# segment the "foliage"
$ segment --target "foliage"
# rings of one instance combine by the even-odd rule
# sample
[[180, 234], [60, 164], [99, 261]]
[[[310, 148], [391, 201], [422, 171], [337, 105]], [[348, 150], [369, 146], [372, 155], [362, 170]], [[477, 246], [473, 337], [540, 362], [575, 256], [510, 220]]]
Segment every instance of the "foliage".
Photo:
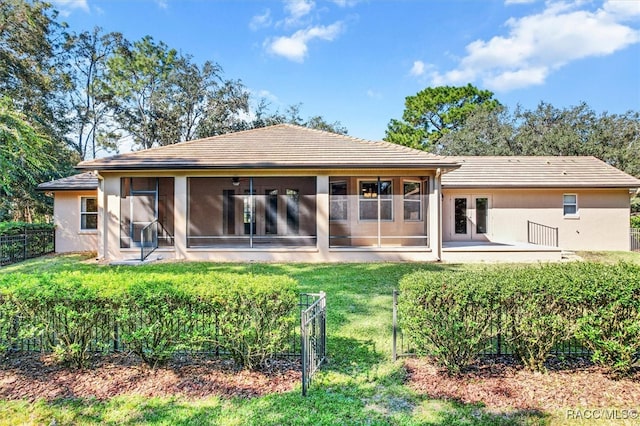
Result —
[[54, 229], [54, 225], [51, 223], [38, 223], [16, 222], [0, 222], [0, 235], [14, 235], [23, 233], [25, 229], [30, 230], [50, 230]]
[[[21, 318], [19, 333], [22, 338], [40, 337], [46, 340], [45, 350], [51, 350], [62, 360], [81, 367], [87, 362], [89, 349], [102, 351], [113, 345], [115, 336], [130, 350], [152, 366], [165, 362], [178, 351], [198, 351], [208, 342], [217, 345], [222, 353], [229, 353], [239, 367], [254, 368], [262, 365], [272, 356], [286, 349], [297, 311], [296, 282], [285, 277], [249, 276], [231, 276], [220, 274], [185, 274], [178, 277], [154, 274], [138, 274], [132, 271], [117, 274], [69, 272], [0, 275], [0, 292], [9, 306], [15, 305]], [[7, 325], [0, 324], [0, 331], [6, 331]]]
[[152, 37], [148, 36], [132, 43], [122, 41], [115, 54], [106, 61], [107, 69], [101, 84], [102, 95], [107, 101], [120, 127], [133, 137], [134, 142], [143, 149], [171, 144], [190, 139], [196, 136], [205, 137], [240, 129], [240, 115], [248, 112], [248, 94], [239, 81], [222, 81], [220, 66], [208, 61], [200, 67], [187, 55], [182, 55], [162, 42], [155, 42]]
[[631, 216], [630, 221], [631, 228], [636, 228], [636, 229], [640, 228], [640, 215], [636, 215], [638, 216]]
[[608, 266], [593, 264], [589, 265], [588, 269], [582, 277], [580, 297], [580, 304], [586, 310], [577, 322], [578, 327], [576, 335], [593, 354], [592, 360], [610, 369], [617, 375], [627, 375], [637, 361], [640, 353], [640, 266], [621, 263], [616, 265]]
[[514, 269], [503, 269], [496, 276], [489, 279], [489, 285], [500, 286], [501, 296], [501, 309], [505, 341], [512, 349], [517, 358], [530, 370], [545, 371], [544, 364], [553, 348], [563, 342], [572, 340], [575, 320], [574, 304], [567, 299], [572, 290], [570, 275], [565, 276], [563, 269], [552, 266], [544, 265], [536, 268]]
[[299, 313], [294, 309], [298, 303], [295, 288], [290, 280], [268, 281], [262, 277], [250, 275], [242, 277], [227, 276], [224, 282], [219, 282], [216, 291], [214, 303], [222, 306], [218, 319], [218, 329], [219, 337], [216, 342], [230, 354], [236, 364], [250, 368], [263, 367], [272, 354], [276, 353], [284, 348], [291, 337], [291, 331], [299, 319]]
[[[7, 220], [20, 220], [31, 221], [37, 219], [42, 220], [42, 214], [48, 210], [50, 201], [41, 193], [35, 191], [36, 184], [50, 179], [52, 175], [57, 177], [55, 170], [65, 171], [70, 157], [63, 146], [51, 138], [38, 126], [29, 121], [28, 117], [17, 109], [11, 99], [5, 97], [0, 99], [0, 168], [2, 172], [0, 176], [0, 221]], [[67, 154], [67, 158], [64, 162], [60, 158]]]
[[403, 278], [399, 283], [402, 295], [399, 307], [403, 320], [402, 329], [406, 331], [416, 345], [420, 353], [432, 356], [438, 364], [446, 368], [449, 373], [458, 373], [473, 362], [488, 345], [491, 334], [490, 325], [495, 322], [497, 296], [492, 285], [487, 285], [487, 280], [478, 280], [475, 275], [464, 273], [438, 273], [417, 272]]
[[439, 143], [439, 139], [448, 133], [460, 129], [469, 115], [481, 106], [487, 109], [497, 108], [500, 104], [493, 97], [493, 92], [479, 89], [469, 84], [467, 86], [455, 87], [449, 86], [429, 87], [412, 96], [405, 97], [405, 109], [401, 120], [392, 119], [384, 136], [386, 141], [400, 144], [419, 149], [430, 150], [436, 149]]
[[102, 148], [116, 148], [117, 139], [122, 135], [112, 129], [110, 125], [111, 118], [110, 113], [103, 95], [100, 90], [100, 82], [104, 80], [107, 62], [114, 54], [123, 41], [123, 36], [119, 33], [103, 33], [101, 28], [95, 27], [91, 32], [85, 31], [79, 34], [70, 34], [66, 35], [65, 49], [69, 54], [69, 68], [71, 87], [66, 94], [69, 114], [72, 118], [70, 124], [73, 137], [68, 140], [69, 145], [77, 152], [81, 160], [96, 157], [96, 153]]
[[328, 122], [323, 116], [311, 116], [306, 121], [300, 116], [302, 105], [300, 104], [289, 105], [284, 114], [278, 111], [270, 112], [268, 103], [265, 99], [261, 99], [255, 108], [253, 120], [247, 124], [248, 128], [257, 128], [286, 123], [344, 135], [348, 134], [347, 128], [343, 126], [339, 120], [332, 123]]
[[525, 366], [534, 370], [544, 370], [544, 363], [552, 349], [561, 343], [577, 339], [593, 353], [593, 360], [609, 368], [616, 374], [627, 374], [634, 363], [640, 347], [640, 266], [624, 263], [605, 265], [586, 262], [582, 263], [487, 269], [471, 274], [467, 273], [441, 274], [415, 273], [407, 276], [400, 283], [402, 294], [400, 305], [402, 325], [421, 352], [433, 355], [438, 362], [452, 372], [460, 371], [469, 364], [493, 336], [489, 322], [500, 320], [503, 339]]
[[493, 108], [476, 108], [466, 117], [462, 126], [440, 138], [438, 146], [432, 147], [431, 151], [445, 155], [503, 155], [594, 156], [634, 176], [640, 176], [640, 113], [631, 111], [618, 115], [605, 113], [598, 115], [585, 103], [563, 109], [541, 102], [534, 111], [517, 107], [513, 112], [505, 107]]

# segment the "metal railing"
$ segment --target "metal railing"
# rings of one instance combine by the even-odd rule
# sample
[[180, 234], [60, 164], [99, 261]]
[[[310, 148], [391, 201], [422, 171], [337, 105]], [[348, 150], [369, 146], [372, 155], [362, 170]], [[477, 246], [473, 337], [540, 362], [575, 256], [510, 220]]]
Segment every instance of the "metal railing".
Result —
[[[393, 327], [392, 358], [395, 362], [399, 357], [410, 357], [416, 355], [416, 347], [413, 345], [409, 336], [405, 336], [401, 327], [402, 320], [398, 308], [398, 302], [401, 292], [398, 290], [393, 290]], [[505, 341], [505, 337], [507, 333], [502, 324], [502, 315], [498, 312], [496, 316], [497, 319], [490, 322], [489, 327], [489, 333], [492, 337], [488, 340], [484, 350], [480, 351], [477, 356], [491, 356], [514, 355], [514, 350]], [[579, 357], [590, 356], [591, 353], [574, 339], [560, 342], [550, 351], [550, 354], [559, 357]]]
[[0, 267], [55, 252], [55, 230], [51, 229], [43, 229], [35, 230], [25, 229], [21, 234], [13, 235], [0, 235]]
[[302, 298], [306, 298], [307, 305], [310, 300], [316, 300], [305, 309], [301, 311], [301, 348], [302, 370], [302, 395], [306, 396], [309, 387], [314, 374], [326, 360], [326, 299], [324, 291], [317, 294], [305, 294], [301, 295], [301, 306], [305, 306]]
[[633, 251], [640, 251], [640, 228], [631, 228], [630, 231], [630, 250]]
[[528, 220], [527, 223], [527, 239], [529, 244], [543, 245], [545, 246], [558, 247], [558, 228], [545, 225], [533, 222]]

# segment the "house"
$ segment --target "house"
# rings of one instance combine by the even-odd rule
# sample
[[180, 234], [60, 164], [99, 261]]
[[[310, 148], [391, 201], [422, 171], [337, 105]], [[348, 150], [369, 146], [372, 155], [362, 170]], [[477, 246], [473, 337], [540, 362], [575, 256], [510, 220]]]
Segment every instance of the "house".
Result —
[[282, 124], [82, 162], [77, 167], [86, 173], [40, 185], [38, 189], [54, 193], [57, 246], [58, 251], [94, 250], [107, 261], [138, 257], [142, 246], [157, 241], [157, 253], [165, 258], [226, 261], [304, 261], [313, 262], [366, 261], [505, 260], [558, 260], [562, 250], [629, 250], [629, 188], [640, 187], [640, 181], [592, 157], [443, 157], [385, 142], [376, 142], [290, 125]]

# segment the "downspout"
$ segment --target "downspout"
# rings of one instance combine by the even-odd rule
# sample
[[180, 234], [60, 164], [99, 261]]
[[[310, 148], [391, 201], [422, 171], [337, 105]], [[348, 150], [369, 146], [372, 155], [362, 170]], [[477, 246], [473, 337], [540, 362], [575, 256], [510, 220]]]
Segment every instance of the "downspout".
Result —
[[434, 184], [435, 186], [434, 190], [437, 192], [436, 196], [437, 202], [438, 220], [437, 235], [438, 241], [436, 257], [439, 262], [442, 260], [442, 202], [441, 183], [440, 183], [442, 172], [441, 168], [437, 168], [436, 171]]

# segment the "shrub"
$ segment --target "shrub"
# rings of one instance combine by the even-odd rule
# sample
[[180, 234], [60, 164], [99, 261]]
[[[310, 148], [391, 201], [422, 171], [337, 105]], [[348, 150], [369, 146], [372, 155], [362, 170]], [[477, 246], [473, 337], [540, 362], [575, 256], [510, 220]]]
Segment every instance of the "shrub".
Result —
[[585, 307], [584, 314], [578, 319], [576, 335], [581, 341], [584, 346], [592, 351], [592, 360], [608, 368], [616, 375], [626, 375], [638, 360], [640, 352], [640, 266], [622, 263], [617, 265], [592, 265], [589, 275], [590, 279], [583, 282], [581, 304]]
[[0, 222], [0, 235], [14, 235], [23, 233], [25, 229], [30, 230], [45, 230], [54, 229], [54, 225], [49, 223], [37, 223], [15, 222]]
[[[204, 274], [166, 274], [148, 272], [142, 268], [130, 269], [109, 269], [103, 273], [66, 272], [55, 274], [0, 274], [0, 349], [9, 347], [16, 338], [35, 338], [44, 340], [43, 350], [55, 352], [61, 361], [73, 363], [79, 367], [85, 365], [90, 348], [102, 351], [121, 341], [125, 349], [138, 355], [146, 363], [152, 366], [165, 362], [178, 351], [197, 351], [210, 344], [217, 345], [221, 351], [229, 354], [240, 367], [253, 368], [264, 364], [269, 356], [285, 350], [289, 335], [297, 317], [297, 283], [284, 276]], [[14, 327], [16, 317], [19, 321], [17, 335]]]
[[632, 228], [636, 228], [636, 229], [640, 228], [640, 215], [635, 215], [637, 216], [631, 216], [630, 221], [630, 227]]
[[42, 338], [46, 343], [46, 348], [52, 351], [61, 362], [70, 363], [79, 368], [85, 366], [88, 356], [88, 349], [96, 339], [96, 333], [110, 316], [110, 303], [100, 298], [92, 289], [82, 285], [79, 274], [64, 273], [56, 276], [44, 274], [37, 280], [26, 281], [14, 288], [12, 300], [18, 315], [19, 329], [18, 338]]
[[516, 357], [529, 369], [535, 371], [545, 371], [544, 364], [553, 348], [560, 343], [572, 339], [572, 330], [570, 318], [572, 309], [565, 293], [566, 286], [559, 273], [559, 268], [555, 265], [537, 267], [530, 267], [519, 269], [505, 269], [496, 274], [495, 284], [500, 286], [502, 295], [501, 301], [505, 334], [505, 341], [513, 350]]
[[139, 356], [144, 362], [153, 367], [169, 360], [176, 351], [188, 348], [189, 333], [193, 332], [195, 318], [190, 308], [196, 298], [165, 282], [135, 283], [128, 288], [119, 301], [116, 315], [120, 339], [127, 349]]
[[282, 277], [276, 280], [272, 277], [253, 275], [245, 276], [231, 275], [216, 284], [215, 306], [219, 306], [218, 323], [219, 336], [215, 342], [228, 352], [237, 365], [252, 369], [264, 365], [271, 356], [285, 350], [289, 341], [292, 328], [298, 319], [296, 283], [292, 280]]
[[491, 325], [495, 320], [497, 310], [495, 286], [491, 285], [477, 275], [444, 272], [440, 273], [417, 272], [404, 277], [399, 284], [402, 294], [399, 306], [401, 318], [401, 325], [416, 346], [419, 353], [431, 355], [438, 365], [445, 367], [452, 374], [458, 373], [473, 362], [479, 354], [490, 345]]

